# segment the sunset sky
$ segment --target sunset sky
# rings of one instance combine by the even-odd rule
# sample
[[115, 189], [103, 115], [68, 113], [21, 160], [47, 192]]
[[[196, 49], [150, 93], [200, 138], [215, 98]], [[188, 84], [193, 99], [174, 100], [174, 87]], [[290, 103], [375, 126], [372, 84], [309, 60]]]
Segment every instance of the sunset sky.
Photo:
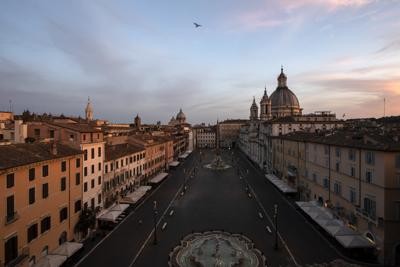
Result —
[[[0, 110], [7, 110], [11, 98], [14, 112], [19, 113], [26, 109], [36, 112], [83, 116], [88, 95], [92, 100], [95, 118], [107, 119], [116, 122], [131, 122], [138, 112], [145, 123], [166, 122], [182, 108], [191, 123], [208, 122], [229, 118], [248, 118], [253, 95], [259, 102], [266, 84], [268, 95], [276, 88], [276, 79], [282, 64], [288, 77], [288, 86], [297, 96], [304, 113], [329, 109], [340, 117], [379, 117], [383, 115], [383, 99], [386, 98], [386, 115], [400, 115], [400, 1], [390, 0], [242, 0], [96, 1], [16, 1], [2, 0], [0, 6]], [[192, 22], [197, 22], [204, 26], [196, 29]]]

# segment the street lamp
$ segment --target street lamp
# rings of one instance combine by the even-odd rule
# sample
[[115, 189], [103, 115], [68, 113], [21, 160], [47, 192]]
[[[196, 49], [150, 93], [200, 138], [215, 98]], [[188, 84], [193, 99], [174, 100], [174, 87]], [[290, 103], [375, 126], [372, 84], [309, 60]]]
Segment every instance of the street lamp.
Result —
[[276, 251], [278, 248], [278, 225], [277, 221], [278, 213], [278, 204], [274, 204], [274, 215], [275, 231], [275, 247], [274, 247]]
[[157, 213], [158, 215], [157, 206], [157, 201], [154, 201], [153, 204], [154, 226], [154, 237], [153, 244], [156, 245], [157, 245]]

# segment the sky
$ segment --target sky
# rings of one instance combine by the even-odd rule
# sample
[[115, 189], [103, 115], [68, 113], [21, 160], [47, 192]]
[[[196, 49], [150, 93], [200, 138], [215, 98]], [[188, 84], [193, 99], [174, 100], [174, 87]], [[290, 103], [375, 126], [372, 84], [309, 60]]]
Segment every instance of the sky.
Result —
[[[265, 86], [269, 95], [276, 89], [281, 64], [288, 78], [288, 86], [297, 96], [304, 113], [329, 110], [341, 118], [371, 117], [381, 117], [384, 113], [384, 98], [386, 115], [400, 115], [400, 0], [224, 0], [112, 1], [50, 0], [28, 1], [2, 0], [0, 6], [0, 110], [9, 110], [9, 99], [16, 114], [28, 109], [33, 112], [82, 116], [89, 96], [92, 103], [95, 118], [119, 122], [131, 122], [138, 113], [145, 123], [166, 122], [182, 108], [190, 123], [209, 122], [231, 118], [248, 118], [253, 95], [259, 103]], [[203, 26], [195, 29], [193, 22]]]

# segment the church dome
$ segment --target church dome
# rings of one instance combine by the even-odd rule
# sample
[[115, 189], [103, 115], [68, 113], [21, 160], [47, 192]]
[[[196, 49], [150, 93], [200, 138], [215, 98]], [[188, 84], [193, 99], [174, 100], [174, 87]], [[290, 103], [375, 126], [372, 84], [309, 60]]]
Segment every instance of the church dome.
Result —
[[270, 100], [271, 98], [271, 103], [272, 107], [277, 107], [281, 106], [288, 107], [299, 107], [299, 102], [296, 96], [289, 88], [285, 87], [282, 88], [278, 87], [271, 95]]
[[185, 115], [182, 111], [182, 110], [181, 108], [176, 117], [177, 120], [186, 120], [186, 116]]
[[297, 96], [288, 88], [286, 83], [287, 81], [287, 77], [283, 72], [283, 68], [281, 68], [281, 72], [279, 76], [278, 77], [278, 86], [274, 92], [272, 93], [270, 97], [272, 108], [285, 107], [291, 107], [300, 108], [299, 102]]

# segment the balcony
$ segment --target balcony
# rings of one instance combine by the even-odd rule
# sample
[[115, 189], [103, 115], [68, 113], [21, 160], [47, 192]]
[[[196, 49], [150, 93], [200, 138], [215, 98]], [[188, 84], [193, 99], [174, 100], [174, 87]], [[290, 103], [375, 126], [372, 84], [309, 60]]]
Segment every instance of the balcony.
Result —
[[360, 217], [366, 220], [371, 223], [376, 224], [374, 225], [378, 226], [378, 221], [376, 217], [377, 216], [373, 216], [370, 214], [365, 210], [360, 208], [356, 208], [355, 210], [355, 214]]
[[5, 225], [7, 225], [12, 223], [16, 221], [19, 217], [16, 211], [13, 211], [15, 212], [6, 215], [5, 218]]

